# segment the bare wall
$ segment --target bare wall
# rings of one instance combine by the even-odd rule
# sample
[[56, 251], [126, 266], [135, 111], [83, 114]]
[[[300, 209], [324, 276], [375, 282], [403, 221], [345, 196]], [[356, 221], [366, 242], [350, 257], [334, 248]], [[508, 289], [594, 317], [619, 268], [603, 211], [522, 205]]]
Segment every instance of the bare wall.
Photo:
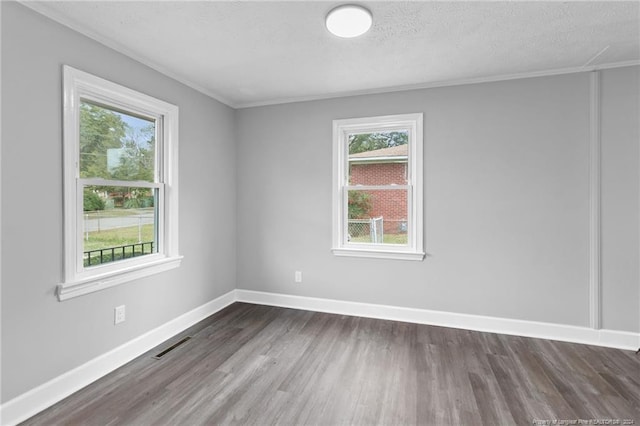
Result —
[[604, 71], [600, 80], [602, 97], [601, 107], [602, 171], [602, 299], [603, 306], [602, 324], [605, 329], [632, 331], [638, 331], [640, 326], [640, 246], [639, 242], [640, 228], [640, 166], [640, 67], [629, 67]]
[[[2, 403], [98, 356], [235, 288], [235, 181], [235, 159], [233, 110], [112, 50], [13, 2], [2, 2], [2, 339]], [[58, 302], [53, 292], [62, 278], [62, 64], [67, 64], [177, 105], [180, 110], [180, 251], [185, 256], [181, 268], [68, 301]], [[113, 307], [122, 304], [127, 307], [127, 322], [113, 326]]]
[[[589, 325], [589, 73], [430, 89], [251, 108], [238, 111], [238, 288], [316, 297], [581, 326]], [[425, 218], [426, 259], [421, 262], [334, 257], [331, 253], [331, 225], [332, 119], [415, 112], [424, 112]], [[604, 150], [605, 202], [610, 202], [612, 185], [618, 186], [618, 204], [604, 206], [605, 259], [617, 258], [616, 250], [630, 250], [623, 259], [605, 261], [604, 324], [616, 330], [638, 331], [638, 136], [637, 91], [637, 67], [627, 71], [604, 71]], [[625, 156], [624, 167], [609, 184], [609, 174], [619, 166], [619, 159], [606, 156]], [[304, 271], [304, 283], [293, 283], [294, 269]], [[636, 109], [610, 123], [611, 116], [620, 114], [632, 103]], [[625, 246], [611, 250], [621, 241]], [[606, 130], [621, 125], [625, 129]]]
[[[588, 73], [355, 97], [246, 109], [236, 111], [17, 4], [1, 1], [2, 15], [2, 403], [235, 288], [583, 326], [588, 326], [589, 262], [589, 82]], [[62, 70], [65, 63], [180, 106], [180, 240], [184, 263], [179, 269], [61, 303], [54, 298], [54, 289], [62, 277]], [[425, 113], [425, 237], [428, 256], [423, 262], [338, 258], [331, 255], [331, 123], [332, 119], [414, 112]], [[638, 67], [602, 72], [603, 326], [615, 330], [639, 332], [639, 189]], [[116, 327], [112, 325], [113, 306], [127, 305], [127, 322]], [[293, 270], [304, 271], [304, 284], [293, 283]]]

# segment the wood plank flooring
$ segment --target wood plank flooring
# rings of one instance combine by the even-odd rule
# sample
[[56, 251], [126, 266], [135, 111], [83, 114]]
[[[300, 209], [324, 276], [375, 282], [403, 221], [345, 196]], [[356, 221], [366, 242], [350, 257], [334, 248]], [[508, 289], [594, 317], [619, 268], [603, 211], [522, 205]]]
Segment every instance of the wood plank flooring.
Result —
[[[76, 424], [97, 425], [179, 425], [224, 424], [268, 425], [272, 424], [365, 425], [487, 425], [536, 424], [535, 420], [596, 420], [619, 419], [621, 425], [626, 419], [640, 425], [640, 357], [633, 352], [590, 346], [398, 322], [328, 314], [239, 303], [235, 303], [27, 421], [26, 425]], [[160, 359], [152, 357], [189, 334], [192, 338]]]

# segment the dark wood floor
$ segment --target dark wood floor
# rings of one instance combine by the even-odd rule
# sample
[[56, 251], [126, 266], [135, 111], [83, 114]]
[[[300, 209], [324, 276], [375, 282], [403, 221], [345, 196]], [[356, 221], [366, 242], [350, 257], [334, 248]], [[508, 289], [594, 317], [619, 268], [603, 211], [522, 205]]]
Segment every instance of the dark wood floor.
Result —
[[[534, 420], [629, 419], [640, 425], [640, 357], [629, 351], [429, 326], [236, 303], [27, 421], [27, 425], [78, 424], [101, 425], [294, 424], [475, 425], [534, 424]], [[158, 360], [151, 357], [187, 335], [194, 337]]]

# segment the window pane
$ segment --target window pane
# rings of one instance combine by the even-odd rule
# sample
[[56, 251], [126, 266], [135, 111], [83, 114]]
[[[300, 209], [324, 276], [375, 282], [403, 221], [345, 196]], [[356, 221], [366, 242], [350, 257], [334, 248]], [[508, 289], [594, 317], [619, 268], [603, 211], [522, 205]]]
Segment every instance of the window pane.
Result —
[[83, 263], [85, 267], [98, 265], [123, 259], [156, 253], [158, 249], [157, 245], [157, 211], [158, 189], [126, 187], [88, 186], [83, 189], [83, 202], [84, 210], [82, 219], [83, 241]]
[[351, 243], [407, 245], [408, 241], [408, 202], [408, 189], [387, 189], [385, 190], [348, 190], [348, 233], [347, 240]]
[[400, 131], [368, 133], [354, 133], [348, 135], [349, 147], [349, 156], [348, 181], [350, 185], [378, 185], [407, 184], [408, 130]]
[[80, 106], [80, 178], [97, 178], [154, 182], [155, 160], [155, 122], [83, 101]]

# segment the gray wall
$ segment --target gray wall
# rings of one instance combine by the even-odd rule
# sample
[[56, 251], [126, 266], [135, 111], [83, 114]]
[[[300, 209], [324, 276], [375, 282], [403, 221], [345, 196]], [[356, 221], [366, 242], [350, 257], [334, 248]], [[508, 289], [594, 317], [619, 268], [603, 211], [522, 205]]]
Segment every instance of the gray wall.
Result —
[[[229, 291], [238, 288], [582, 326], [588, 326], [589, 213], [589, 74], [578, 74], [299, 103], [235, 111], [89, 39], [13, 3], [2, 2], [2, 403]], [[68, 64], [180, 106], [180, 248], [186, 259], [179, 269], [60, 303], [53, 294], [62, 277], [62, 216], [61, 65]], [[414, 112], [425, 113], [425, 230], [427, 258], [422, 262], [341, 258], [331, 255], [331, 123], [332, 119]], [[635, 67], [602, 72], [603, 326], [613, 330], [639, 331], [639, 199], [640, 187], [638, 108], [639, 68]], [[116, 327], [112, 325], [113, 306], [127, 305], [127, 322]], [[294, 269], [304, 271], [304, 283], [293, 283]]]
[[[238, 112], [238, 288], [362, 302], [582, 326], [589, 323], [589, 74], [576, 74], [364, 96], [245, 109]], [[331, 253], [331, 123], [333, 119], [423, 111], [425, 120], [425, 235], [427, 258], [419, 262], [334, 257]], [[615, 330], [639, 331], [638, 264], [638, 68], [604, 71], [603, 84], [603, 207], [604, 325]], [[304, 272], [303, 284], [293, 283], [294, 269]]]
[[[235, 159], [233, 110], [134, 61], [14, 3], [2, 2], [2, 322], [2, 398], [4, 402], [235, 288], [235, 226]], [[186, 257], [178, 269], [64, 302], [58, 302], [54, 295], [55, 286], [62, 280], [62, 97], [62, 67], [64, 63], [178, 105], [180, 109], [180, 251]], [[127, 308], [127, 322], [113, 326], [113, 307], [122, 304]]]
[[602, 107], [602, 245], [602, 295], [603, 307], [602, 324], [604, 328], [616, 330], [638, 331], [640, 322], [640, 246], [639, 242], [640, 228], [640, 169], [639, 165], [640, 159], [640, 67], [630, 67], [605, 71], [601, 77]]

